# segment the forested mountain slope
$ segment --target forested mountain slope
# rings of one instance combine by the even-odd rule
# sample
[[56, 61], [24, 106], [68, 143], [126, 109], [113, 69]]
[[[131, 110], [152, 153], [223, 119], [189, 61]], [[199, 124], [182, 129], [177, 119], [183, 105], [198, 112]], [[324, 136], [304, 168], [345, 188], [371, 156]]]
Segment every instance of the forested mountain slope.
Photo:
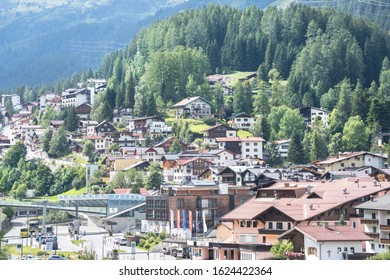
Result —
[[303, 4], [318, 7], [331, 7], [356, 16], [360, 16], [373, 21], [379, 25], [386, 30], [390, 30], [390, 2], [386, 0], [358, 0], [360, 1], [352, 0], [287, 0], [277, 0], [270, 4], [279, 7], [284, 8], [293, 3], [298, 4]]
[[[306, 105], [320, 106], [321, 96], [344, 79], [349, 79], [354, 86], [360, 80], [365, 88], [373, 82], [378, 82], [383, 60], [390, 52], [390, 42], [388, 34], [369, 22], [329, 9], [316, 9], [300, 5], [281, 10], [270, 8], [264, 11], [256, 7], [247, 8], [242, 10], [226, 6], [211, 5], [206, 8], [184, 12], [159, 22], [140, 32], [125, 50], [106, 57], [99, 69], [99, 75], [110, 77], [118, 94], [126, 86], [125, 77], [131, 75], [135, 86], [142, 82], [144, 78], [151, 77], [144, 84], [152, 94], [166, 102], [174, 102], [185, 96], [185, 85], [188, 77], [181, 77], [178, 81], [162, 77], [175, 75], [175, 63], [185, 63], [172, 60], [172, 64], [166, 63], [172, 52], [176, 52], [178, 46], [184, 46], [187, 53], [192, 51], [205, 58], [211, 67], [204, 68], [205, 62], [202, 62], [202, 72], [197, 73], [195, 77], [226, 70], [258, 71], [261, 77], [267, 79], [268, 73], [273, 67], [277, 69], [283, 78], [288, 80], [288, 96], [290, 104], [295, 107]], [[157, 77], [161, 77], [162, 81], [156, 81]], [[138, 67], [139, 60], [144, 63]], [[176, 54], [179, 60], [181, 54]], [[145, 61], [149, 62], [145, 68]]]
[[73, 73], [85, 71], [89, 68], [95, 69], [100, 63], [104, 55], [125, 47], [141, 27], [145, 26], [158, 19], [162, 19], [175, 13], [190, 8], [199, 8], [211, 2], [215, 2], [243, 7], [254, 4], [264, 8], [274, 0], [247, 0], [243, 1], [233, 0], [117, 0], [82, 0], [78, 1], [58, 0], [20, 0], [3, 0], [0, 6], [0, 63], [2, 67], [0, 74], [0, 89], [6, 89], [24, 84], [34, 86], [44, 83], [51, 83], [60, 78], [70, 77]]

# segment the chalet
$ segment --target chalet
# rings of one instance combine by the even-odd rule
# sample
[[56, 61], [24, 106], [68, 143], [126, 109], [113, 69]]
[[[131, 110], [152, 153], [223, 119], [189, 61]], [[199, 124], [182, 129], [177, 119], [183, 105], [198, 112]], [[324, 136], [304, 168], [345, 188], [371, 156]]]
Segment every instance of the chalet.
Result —
[[260, 137], [247, 137], [243, 138], [235, 137], [231, 138], [225, 137], [220, 138], [216, 138], [216, 142], [219, 144], [218, 149], [225, 149], [230, 151], [235, 154], [240, 154], [242, 158], [258, 158], [263, 159], [263, 145], [264, 139]]
[[58, 130], [64, 123], [64, 120], [54, 120], [50, 121], [50, 129], [52, 129], [54, 131]]
[[137, 147], [134, 152], [134, 157], [150, 162], [160, 162], [165, 152], [163, 148], [149, 147], [150, 148]]
[[219, 166], [211, 166], [198, 176], [198, 179], [204, 181], [209, 181], [220, 182], [220, 179], [218, 174], [224, 169], [225, 169], [225, 167]]
[[92, 108], [92, 106], [88, 103], [84, 103], [79, 105], [75, 108], [77, 114], [81, 121], [82, 120], [88, 120], [90, 116]]
[[[367, 240], [365, 245], [367, 252], [376, 253], [381, 253], [388, 252], [390, 248], [390, 194], [387, 194], [380, 197], [372, 198], [368, 201], [360, 204], [354, 207], [360, 212], [362, 216], [360, 221], [362, 225], [362, 231], [368, 235], [373, 239], [371, 240]], [[381, 187], [382, 182], [376, 182], [377, 185]]]
[[242, 184], [245, 185], [250, 185], [256, 188], [267, 187], [273, 184], [278, 181], [282, 178], [282, 173], [283, 172], [278, 169], [260, 168], [248, 168], [241, 173], [242, 177]]
[[116, 122], [122, 122], [127, 125], [128, 125], [130, 120], [133, 118], [133, 110], [132, 108], [120, 107], [115, 107], [113, 111], [113, 121]]
[[226, 167], [218, 173], [219, 179], [220, 177], [220, 183], [224, 184], [241, 186], [243, 185], [242, 174], [247, 168], [248, 167], [238, 166], [229, 166], [227, 167]]
[[367, 177], [359, 183], [355, 182], [355, 178], [347, 178], [342, 180], [329, 182], [304, 182], [300, 183], [292, 182], [280, 182], [266, 188], [261, 188], [257, 190], [256, 196], [233, 210], [222, 217], [222, 221], [233, 222], [232, 239], [234, 243], [245, 244], [255, 243], [267, 245], [273, 245], [279, 236], [295, 226], [311, 226], [323, 224], [330, 227], [340, 225], [341, 217], [347, 225], [360, 229], [360, 223], [361, 213], [356, 211], [355, 207], [368, 200], [382, 196], [386, 192], [390, 190], [390, 183], [382, 183], [380, 187], [372, 178]]
[[237, 135], [237, 129], [236, 129], [224, 124], [218, 124], [208, 129], [203, 131], [204, 141], [205, 144], [211, 146], [209, 147], [214, 147], [218, 146], [217, 141], [216, 143], [216, 138], [222, 138], [224, 137], [229, 138], [236, 137]]
[[212, 116], [211, 111], [211, 103], [208, 101], [202, 98], [202, 97], [197, 96], [195, 97], [189, 97], [173, 105], [173, 107], [176, 111], [176, 119], [177, 119], [181, 117], [188, 118], [186, 117], [195, 118], [205, 118], [210, 117]]
[[243, 112], [234, 115], [231, 117], [230, 118], [230, 122], [229, 122], [231, 126], [238, 129], [239, 130], [248, 130], [253, 127], [256, 122], [256, 121], [255, 117], [249, 114]]
[[82, 134], [89, 135], [93, 135], [95, 134], [94, 130], [94, 126], [95, 128], [97, 124], [98, 126], [98, 122], [89, 120], [80, 120], [78, 125], [78, 129]]
[[321, 260], [335, 260], [358, 259], [354, 256], [358, 255], [360, 259], [365, 259], [360, 256], [367, 256], [362, 245], [365, 242], [369, 242], [373, 239], [359, 230], [350, 226], [296, 226], [281, 235], [278, 239], [291, 241], [294, 247], [292, 251], [287, 253], [287, 258], [292, 259]]
[[335, 155], [333, 155], [327, 159], [323, 161], [317, 162], [316, 165], [320, 168], [324, 170], [324, 172], [333, 171], [343, 171], [348, 167], [354, 168], [366, 166], [372, 166], [379, 169], [386, 167], [387, 156], [372, 153], [370, 152], [362, 151], [360, 152], [350, 152], [342, 153]]
[[111, 135], [116, 132], [117, 132], [117, 130], [114, 125], [110, 123], [107, 121], [102, 121], [100, 124], [96, 125], [95, 129], [95, 133], [96, 135], [100, 135], [104, 136], [107, 135]]
[[215, 155], [217, 156], [217, 160], [214, 160], [215, 164], [216, 164], [219, 166], [223, 166], [234, 165], [236, 162], [237, 155], [232, 152], [228, 150], [224, 150], [220, 149], [222, 150], [211, 150], [210, 149], [209, 154]]
[[128, 126], [129, 131], [133, 131], [134, 129], [141, 128], [146, 128], [148, 127], [150, 123], [157, 122], [162, 122], [164, 121], [161, 117], [157, 116], [147, 116], [149, 117], [135, 118], [129, 119]]
[[311, 107], [307, 107], [300, 109], [300, 113], [303, 117], [307, 126], [310, 127], [311, 127], [315, 119], [318, 118], [322, 121], [325, 126], [328, 126], [329, 124], [329, 119], [330, 113], [327, 111], [319, 108]]
[[92, 135], [93, 136], [87, 136], [83, 138], [86, 140], [88, 140], [92, 142], [95, 146], [95, 150], [101, 152], [103, 152], [108, 151], [108, 150], [112, 143], [112, 139], [111, 136]]
[[117, 131], [112, 134], [113, 143], [119, 144], [117, 145], [120, 147], [134, 147], [136, 143], [136, 141], [130, 132], [126, 131]]
[[[162, 147], [166, 153], [168, 153], [173, 143], [177, 138], [173, 136], [153, 146], [157, 148]], [[181, 151], [185, 151], [187, 148], [188, 147], [183, 141], [179, 140], [179, 144], [181, 148]]]
[[173, 181], [176, 182], [180, 183], [192, 180], [193, 179], [197, 179], [197, 177], [213, 164], [213, 162], [202, 158], [196, 157], [195, 158], [187, 159], [179, 159], [174, 161], [173, 168], [174, 176]]

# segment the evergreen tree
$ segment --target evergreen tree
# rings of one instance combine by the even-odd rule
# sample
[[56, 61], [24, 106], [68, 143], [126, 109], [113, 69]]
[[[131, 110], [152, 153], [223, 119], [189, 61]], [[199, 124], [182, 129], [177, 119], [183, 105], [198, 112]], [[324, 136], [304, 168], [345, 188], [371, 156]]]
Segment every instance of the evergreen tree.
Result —
[[148, 168], [148, 175], [146, 178], [146, 188], [149, 189], [154, 189], [159, 190], [163, 181], [163, 177], [161, 169], [158, 163], [152, 163]]
[[10, 148], [3, 157], [2, 160], [2, 166], [5, 168], [16, 168], [20, 160], [25, 158], [27, 154], [27, 147], [22, 142], [18, 141], [14, 144]]
[[69, 152], [69, 147], [64, 129], [61, 127], [54, 133], [52, 138], [50, 142], [50, 148], [48, 153], [50, 157], [58, 158], [67, 155]]
[[53, 134], [53, 131], [50, 129], [46, 131], [42, 138], [41, 146], [43, 151], [47, 153], [49, 151], [50, 147], [50, 142], [52, 138]]
[[253, 104], [252, 97], [252, 93], [250, 85], [248, 81], [243, 82], [245, 83], [238, 82], [233, 88], [233, 106], [234, 112], [235, 114], [243, 112], [250, 114], [252, 111]]
[[176, 138], [172, 143], [171, 147], [169, 149], [169, 154], [176, 154], [181, 152], [181, 148], [179, 142], [180, 141]]
[[291, 142], [290, 142], [288, 151], [287, 160], [292, 163], [297, 164], [306, 164], [305, 160], [302, 142], [302, 136], [300, 136], [298, 132], [294, 131], [294, 132], [291, 137]]

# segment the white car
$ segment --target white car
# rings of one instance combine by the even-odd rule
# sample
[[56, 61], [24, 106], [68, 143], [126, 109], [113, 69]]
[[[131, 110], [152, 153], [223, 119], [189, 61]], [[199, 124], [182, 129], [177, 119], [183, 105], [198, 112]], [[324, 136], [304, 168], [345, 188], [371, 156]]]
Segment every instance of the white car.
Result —
[[37, 257], [38, 256], [28, 255], [23, 255], [21, 259], [24, 260], [41, 260], [41, 258]]

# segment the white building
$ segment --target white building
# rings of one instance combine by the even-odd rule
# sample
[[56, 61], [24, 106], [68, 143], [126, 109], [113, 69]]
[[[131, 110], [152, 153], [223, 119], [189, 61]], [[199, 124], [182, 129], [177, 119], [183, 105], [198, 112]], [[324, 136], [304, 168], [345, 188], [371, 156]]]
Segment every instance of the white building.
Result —
[[301, 253], [306, 260], [341, 260], [348, 259], [351, 255], [364, 252], [362, 244], [363, 242], [371, 240], [371, 238], [362, 232], [350, 226], [335, 226], [331, 227], [319, 226], [297, 226], [280, 235], [278, 239], [286, 239], [291, 241], [294, 245], [293, 251], [296, 253]]
[[181, 116], [193, 118], [204, 118], [211, 117], [211, 103], [208, 101], [202, 98], [202, 97], [197, 96], [195, 97], [189, 97], [173, 105], [173, 107], [176, 111], [176, 119], [180, 118]]
[[310, 127], [311, 127], [316, 117], [317, 117], [323, 122], [325, 126], [328, 126], [329, 124], [329, 119], [330, 113], [327, 111], [319, 108], [311, 107], [307, 107], [300, 109], [300, 113], [303, 117], [307, 126]]
[[290, 139], [285, 139], [287, 140], [278, 140], [273, 142], [276, 146], [277, 150], [280, 155], [280, 156], [282, 159], [286, 159], [288, 155], [288, 153], [289, 145], [291, 141]]
[[21, 104], [20, 101], [20, 96], [15, 94], [9, 95], [5, 94], [3, 95], [2, 96], [2, 106], [5, 106], [5, 103], [7, 99], [10, 99], [12, 103], [13, 107], [17, 106]]
[[[362, 203], [355, 207], [359, 212], [363, 210], [363, 218], [361, 219], [361, 223], [364, 227], [364, 232], [368, 235], [373, 238], [371, 241], [366, 241], [367, 252], [375, 253], [379, 253], [388, 252], [390, 249], [390, 195], [388, 194], [377, 198], [373, 198], [369, 201]], [[379, 187], [380, 182], [377, 182]]]
[[218, 149], [225, 149], [230, 151], [235, 154], [241, 154], [241, 158], [256, 158], [263, 159], [263, 145], [264, 139], [260, 137], [247, 137], [243, 138], [237, 137], [233, 137], [229, 138], [225, 137], [217, 138], [215, 139], [218, 144]]
[[71, 106], [76, 107], [84, 103], [87, 103], [91, 104], [91, 93], [90, 89], [86, 88], [81, 88], [83, 89], [68, 89], [62, 93], [61, 97], [62, 101], [62, 106], [65, 107], [69, 107]]
[[233, 127], [238, 129], [239, 130], [248, 130], [254, 126], [256, 122], [256, 121], [255, 117], [249, 114], [244, 113], [240, 113], [235, 115], [230, 118], [230, 123], [232, 126]]

